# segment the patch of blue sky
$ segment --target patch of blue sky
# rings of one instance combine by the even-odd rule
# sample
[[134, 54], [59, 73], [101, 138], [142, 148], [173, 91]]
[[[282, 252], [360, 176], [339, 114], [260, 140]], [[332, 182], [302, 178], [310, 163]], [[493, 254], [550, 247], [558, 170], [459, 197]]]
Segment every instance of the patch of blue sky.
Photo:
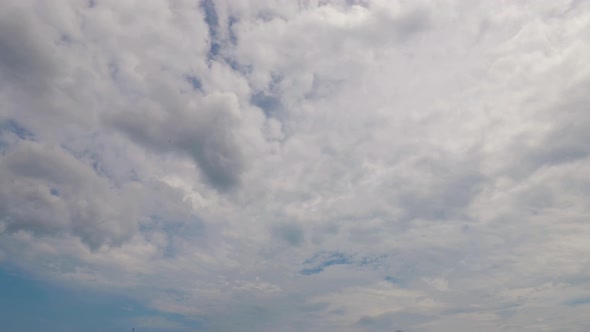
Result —
[[385, 276], [384, 280], [396, 286], [403, 287], [405, 283], [403, 279], [389, 275]]
[[34, 138], [34, 136], [32, 132], [27, 129], [18, 122], [17, 121], [12, 119], [7, 119], [9, 120], [1, 121], [0, 124], [0, 132], [5, 131], [11, 132], [21, 139], [28, 139], [30, 140]]
[[198, 91], [202, 90], [202, 83], [196, 76], [192, 75], [185, 75], [185, 80], [190, 84], [193, 89], [194, 90], [198, 90]]
[[388, 257], [387, 253], [379, 256], [374, 255], [366, 256], [361, 258], [360, 261], [359, 265], [362, 266], [371, 266], [378, 267], [382, 265], [382, 261]]
[[590, 303], [590, 296], [588, 297], [582, 297], [571, 299], [565, 302], [566, 305], [574, 307], [577, 306], [585, 305], [589, 305]]
[[[2, 331], [54, 332], [81, 331], [90, 332], [113, 331], [130, 331], [136, 324], [139, 318], [151, 317], [172, 322], [189, 330], [197, 330], [202, 327], [201, 322], [194, 320], [189, 320], [179, 315], [163, 313], [147, 308], [124, 296], [116, 296], [109, 292], [101, 292], [62, 287], [37, 280], [7, 267], [0, 268], [0, 283], [2, 291], [0, 298], [0, 318]], [[145, 326], [140, 331], [160, 332], [169, 331], [165, 328]]]
[[351, 256], [338, 252], [331, 252], [327, 253], [320, 253], [309, 259], [304, 262], [304, 263], [312, 266], [303, 269], [299, 272], [304, 275], [310, 275], [317, 274], [322, 272], [328, 267], [335, 265], [345, 265], [353, 263]]
[[221, 47], [218, 36], [219, 23], [219, 19], [217, 13], [214, 2], [211, 0], [202, 0], [200, 5], [204, 12], [205, 18], [205, 23], [207, 24], [209, 32], [210, 40], [209, 59], [215, 58], [219, 54]]
[[264, 114], [268, 117], [274, 117], [277, 112], [279, 111], [282, 106], [282, 103], [280, 98], [276, 96], [262, 92], [258, 92], [253, 94], [250, 99], [251, 103], [263, 110]]
[[237, 18], [233, 16], [229, 16], [228, 20], [229, 40], [231, 44], [236, 45], [238, 42], [238, 38], [235, 32], [234, 25], [236, 25], [238, 23], [238, 19]]

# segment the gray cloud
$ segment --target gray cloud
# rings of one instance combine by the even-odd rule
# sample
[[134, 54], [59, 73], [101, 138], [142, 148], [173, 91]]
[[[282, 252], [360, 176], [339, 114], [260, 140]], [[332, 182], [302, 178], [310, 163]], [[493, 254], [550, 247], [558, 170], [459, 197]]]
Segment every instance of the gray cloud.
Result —
[[72, 234], [78, 236], [93, 249], [103, 244], [119, 245], [133, 235], [139, 222], [137, 208], [133, 202], [133, 190], [124, 188], [117, 190], [111, 190], [109, 181], [98, 176], [90, 168], [59, 148], [28, 141], [22, 141], [3, 155], [0, 164], [2, 174], [0, 214], [6, 232], [14, 232], [24, 230], [39, 234]]
[[19, 84], [19, 88], [28, 88], [37, 93], [47, 88], [51, 77], [55, 75], [60, 65], [55, 56], [55, 48], [51, 41], [45, 38], [39, 23], [30, 12], [18, 5], [8, 4], [0, 17], [0, 49], [4, 50], [0, 53], [0, 72], [6, 79], [2, 80], [1, 84], [7, 84], [6, 78], [10, 80], [11, 84]]
[[177, 151], [182, 152], [190, 156], [200, 168], [208, 181], [214, 186], [223, 190], [232, 188], [239, 184], [241, 175], [246, 165], [246, 161], [239, 139], [239, 128], [240, 110], [235, 96], [228, 94], [214, 94], [204, 98], [200, 104], [184, 109], [176, 109], [147, 105], [143, 108], [110, 116], [107, 121], [128, 135], [137, 142], [159, 152]]
[[302, 245], [305, 241], [305, 232], [302, 226], [297, 224], [291, 223], [281, 223], [283, 224], [278, 224], [273, 227], [273, 233], [281, 239], [287, 243], [292, 246], [298, 246]]
[[590, 153], [590, 147], [586, 143], [590, 137], [587, 129], [590, 125], [586, 112], [589, 99], [585, 91], [590, 85], [587, 81], [583, 81], [569, 90], [565, 90], [559, 101], [545, 107], [551, 108], [540, 115], [541, 118], [548, 117], [552, 118], [556, 113], [561, 115], [553, 120], [547, 133], [537, 140], [533, 139], [532, 143], [525, 135], [520, 140], [531, 142], [527, 144], [520, 141], [514, 142], [522, 157], [516, 157], [517, 161], [512, 166], [516, 176], [521, 176], [525, 174], [530, 174], [542, 167], [547, 167], [579, 161], [587, 158]]

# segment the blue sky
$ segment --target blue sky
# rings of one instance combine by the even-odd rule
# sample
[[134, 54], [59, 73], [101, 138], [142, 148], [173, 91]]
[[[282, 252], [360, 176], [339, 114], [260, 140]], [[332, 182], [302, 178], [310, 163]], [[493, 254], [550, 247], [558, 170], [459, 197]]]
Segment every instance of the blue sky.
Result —
[[0, 272], [0, 283], [2, 287], [2, 297], [0, 297], [0, 318], [3, 330], [8, 331], [90, 331], [130, 331], [134, 328], [138, 331], [147, 331], [154, 332], [189, 329], [200, 330], [201, 322], [195, 321], [190, 321], [172, 314], [162, 314], [144, 307], [136, 300], [125, 295], [93, 291], [82, 288], [69, 287], [65, 285], [52, 283], [28, 276], [5, 266]]
[[0, 304], [1, 319], [3, 323], [3, 329], [11, 331], [83, 331], [126, 330], [127, 326], [123, 321], [132, 317], [129, 312], [121, 308], [130, 302], [120, 298], [94, 293], [84, 290], [79, 291], [37, 280], [17, 272], [3, 269], [0, 274], [0, 280], [3, 289]]
[[400, 329], [413, 332], [488, 331], [589, 331], [590, 195], [590, 96], [590, 2], [574, 0], [531, 1], [277, 0], [110, 0], [80, 1], [6, 0], [0, 10], [0, 266], [0, 332], [35, 331], [185, 331], [226, 332], [307, 331], [376, 332]]

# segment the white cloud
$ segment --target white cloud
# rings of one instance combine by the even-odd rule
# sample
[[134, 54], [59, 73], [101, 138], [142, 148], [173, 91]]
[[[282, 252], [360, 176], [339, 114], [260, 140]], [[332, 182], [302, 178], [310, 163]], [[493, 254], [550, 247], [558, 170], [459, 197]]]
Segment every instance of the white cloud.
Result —
[[[588, 102], [590, 41], [590, 6], [579, 1], [489, 3], [466, 1], [203, 1], [96, 1], [94, 6], [73, 0], [52, 4], [29, 0], [8, 2], [0, 20], [0, 86], [0, 249], [5, 261], [43, 279], [130, 294], [155, 310], [199, 319], [207, 331], [333, 330], [374, 331], [398, 328], [413, 331], [556, 329], [565, 326], [572, 331], [585, 331], [584, 295], [590, 275], [586, 251], [590, 163]], [[183, 327], [175, 322], [147, 317], [140, 322], [161, 328]]]

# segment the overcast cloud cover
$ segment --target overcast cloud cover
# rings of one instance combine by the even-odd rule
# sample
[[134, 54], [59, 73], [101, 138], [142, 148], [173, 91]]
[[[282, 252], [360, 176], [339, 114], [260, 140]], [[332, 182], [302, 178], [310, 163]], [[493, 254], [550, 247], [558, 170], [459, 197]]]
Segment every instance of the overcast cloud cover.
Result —
[[3, 0], [0, 5], [0, 266], [13, 266], [35, 280], [130, 297], [153, 311], [151, 315], [136, 318], [137, 326], [167, 330], [228, 331], [440, 331], [586, 331], [590, 330], [590, 1], [572, 0], [521, 1], [283, 0], [149, 0]]

